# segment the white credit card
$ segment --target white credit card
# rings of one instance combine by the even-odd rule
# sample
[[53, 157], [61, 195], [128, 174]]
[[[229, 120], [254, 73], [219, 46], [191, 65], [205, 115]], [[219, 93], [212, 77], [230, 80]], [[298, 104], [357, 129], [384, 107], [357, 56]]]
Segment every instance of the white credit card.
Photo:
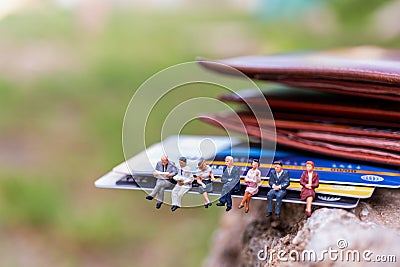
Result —
[[241, 143], [241, 139], [221, 136], [201, 136], [175, 135], [167, 138], [160, 143], [153, 144], [145, 150], [136, 155], [112, 169], [114, 172], [126, 174], [141, 174], [153, 173], [155, 165], [163, 155], [167, 155], [170, 161], [174, 162], [179, 168], [178, 159], [183, 156], [188, 159], [188, 166], [193, 170], [197, 170], [197, 163], [199, 158], [203, 158], [209, 160], [214, 158], [217, 153], [224, 150]]

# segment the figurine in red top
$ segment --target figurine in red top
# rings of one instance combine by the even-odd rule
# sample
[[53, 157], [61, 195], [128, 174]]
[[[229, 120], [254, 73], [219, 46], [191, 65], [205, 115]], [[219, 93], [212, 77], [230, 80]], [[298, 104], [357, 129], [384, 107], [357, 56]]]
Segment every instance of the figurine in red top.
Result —
[[310, 161], [306, 161], [306, 171], [303, 172], [300, 179], [300, 183], [303, 187], [301, 191], [300, 198], [302, 200], [306, 200], [306, 210], [305, 210], [307, 217], [311, 217], [311, 210], [312, 202], [315, 198], [315, 188], [318, 188], [319, 184], [319, 178], [318, 173], [314, 171], [314, 162]]

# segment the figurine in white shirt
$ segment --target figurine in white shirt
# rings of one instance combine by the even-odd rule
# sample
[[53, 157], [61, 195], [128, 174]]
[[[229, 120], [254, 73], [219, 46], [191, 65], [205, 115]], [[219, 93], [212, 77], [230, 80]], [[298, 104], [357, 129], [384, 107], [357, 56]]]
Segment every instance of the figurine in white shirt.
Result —
[[172, 191], [172, 205], [171, 210], [174, 211], [179, 208], [181, 207], [181, 203], [183, 195], [189, 191], [192, 187], [192, 183], [194, 179], [191, 168], [187, 165], [187, 159], [184, 157], [180, 157], [179, 160], [180, 168], [178, 169], [178, 173], [174, 178], [177, 182], [177, 183]]

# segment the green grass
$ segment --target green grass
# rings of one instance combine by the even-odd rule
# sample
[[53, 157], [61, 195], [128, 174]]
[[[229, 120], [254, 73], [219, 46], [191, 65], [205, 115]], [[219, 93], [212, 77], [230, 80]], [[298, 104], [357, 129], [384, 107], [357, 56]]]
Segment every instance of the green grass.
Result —
[[10, 226], [24, 224], [26, 224], [21, 226], [27, 226], [31, 225], [42, 229], [52, 225], [63, 208], [65, 197], [65, 188], [62, 187], [62, 183], [58, 184], [49, 182], [52, 177], [40, 177], [26, 176], [22, 174], [14, 174], [4, 175], [0, 182], [0, 192], [1, 200], [0, 217], [3, 224]]

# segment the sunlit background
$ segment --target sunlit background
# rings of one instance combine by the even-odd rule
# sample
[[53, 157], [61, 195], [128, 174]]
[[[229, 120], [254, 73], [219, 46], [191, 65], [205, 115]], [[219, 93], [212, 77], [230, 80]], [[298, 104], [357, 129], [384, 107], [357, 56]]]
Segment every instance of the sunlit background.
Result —
[[[95, 189], [92, 182], [123, 160], [121, 137], [123, 116], [129, 100], [136, 89], [151, 75], [171, 65], [193, 60], [198, 56], [213, 58], [331, 48], [339, 46], [376, 45], [387, 47], [398, 47], [400, 43], [400, 1], [364, 0], [291, 0], [213, 1], [155, 0], [139, 1], [117, 0], [0, 0], [0, 266], [201, 266], [208, 254], [214, 230], [218, 227], [219, 216], [224, 211], [214, 206], [207, 210], [203, 208], [183, 209], [173, 215], [166, 205], [160, 210], [154, 210], [154, 202], [144, 201], [144, 193]], [[196, 124], [188, 131], [196, 134], [219, 134], [217, 129]]]

